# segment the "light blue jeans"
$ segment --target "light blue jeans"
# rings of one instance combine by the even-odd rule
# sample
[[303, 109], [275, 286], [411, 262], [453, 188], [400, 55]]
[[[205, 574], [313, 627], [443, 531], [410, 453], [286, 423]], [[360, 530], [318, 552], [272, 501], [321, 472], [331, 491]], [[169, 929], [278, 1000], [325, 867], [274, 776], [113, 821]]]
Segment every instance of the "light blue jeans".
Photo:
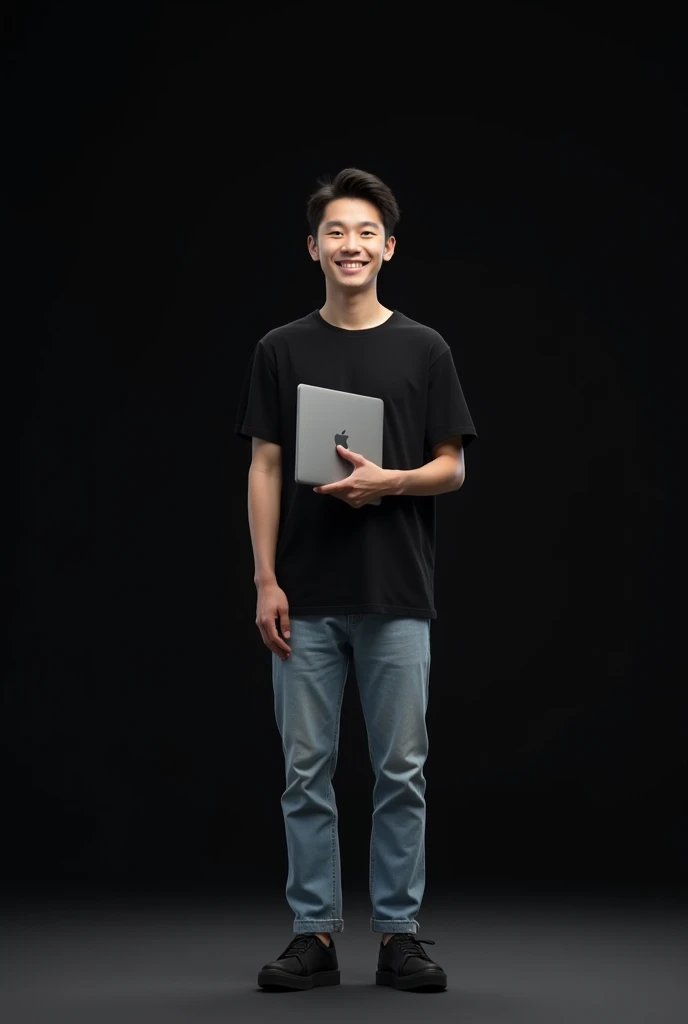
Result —
[[288, 854], [287, 901], [294, 913], [294, 933], [343, 931], [341, 875], [337, 808], [332, 781], [337, 761], [341, 707], [350, 661], [353, 656], [374, 776], [372, 825], [370, 845], [369, 884], [372, 907], [371, 928], [373, 932], [417, 932], [416, 918], [425, 888], [425, 779], [423, 770], [428, 751], [426, 720], [429, 691], [431, 620], [378, 614], [346, 614], [321, 616], [290, 616], [292, 654], [285, 662], [272, 653], [275, 714], [284, 750], [286, 787], [281, 799]]

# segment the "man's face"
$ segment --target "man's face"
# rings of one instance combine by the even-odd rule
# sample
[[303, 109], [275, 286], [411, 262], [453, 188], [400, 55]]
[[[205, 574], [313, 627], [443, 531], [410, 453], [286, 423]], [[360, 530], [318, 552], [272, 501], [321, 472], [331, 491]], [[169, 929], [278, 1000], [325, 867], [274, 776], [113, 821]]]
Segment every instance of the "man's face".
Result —
[[396, 241], [392, 235], [386, 240], [380, 212], [377, 207], [363, 199], [342, 198], [331, 202], [327, 205], [318, 232], [317, 240], [309, 235], [308, 246], [312, 259], [320, 262], [327, 280], [340, 288], [358, 290], [373, 284], [383, 263], [392, 257]]

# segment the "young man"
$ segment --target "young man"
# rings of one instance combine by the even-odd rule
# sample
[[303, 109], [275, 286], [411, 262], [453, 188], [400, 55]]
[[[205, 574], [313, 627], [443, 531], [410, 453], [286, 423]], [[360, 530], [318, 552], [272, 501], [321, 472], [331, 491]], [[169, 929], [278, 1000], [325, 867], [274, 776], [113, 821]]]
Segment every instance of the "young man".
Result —
[[[381, 305], [377, 295], [377, 275], [394, 254], [398, 206], [389, 188], [374, 175], [350, 167], [319, 187], [308, 202], [308, 253], [323, 268], [326, 296], [322, 309], [269, 332], [255, 348], [241, 394], [235, 432], [253, 442], [248, 482], [248, 516], [254, 555], [257, 602], [256, 624], [271, 653], [275, 712], [285, 755], [286, 787], [282, 800], [289, 863], [286, 896], [294, 915], [294, 938], [277, 960], [265, 965], [258, 977], [259, 986], [303, 988], [340, 983], [337, 956], [331, 933], [343, 930], [337, 810], [332, 784], [338, 748], [340, 709], [349, 663], [354, 660], [375, 778], [370, 855], [371, 931], [381, 933], [376, 982], [403, 989], [446, 988], [446, 976], [415, 937], [425, 881], [425, 761], [429, 750], [426, 723], [430, 661], [430, 627], [434, 609], [435, 496], [461, 488], [465, 477], [464, 447], [477, 436], [447, 343], [437, 332]], [[351, 475], [341, 482], [313, 488], [294, 483], [297, 385], [302, 383], [384, 399], [383, 467], [344, 447], [337, 451], [353, 465]]]

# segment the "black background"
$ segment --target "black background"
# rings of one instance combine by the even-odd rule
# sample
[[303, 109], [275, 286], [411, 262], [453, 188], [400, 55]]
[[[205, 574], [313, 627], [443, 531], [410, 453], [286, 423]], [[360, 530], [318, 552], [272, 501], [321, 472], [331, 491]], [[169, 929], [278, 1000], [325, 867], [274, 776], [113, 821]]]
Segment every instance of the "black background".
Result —
[[[323, 304], [323, 278], [306, 253], [305, 201], [318, 176], [353, 164], [375, 172], [392, 187], [402, 208], [396, 256], [379, 277], [380, 301], [438, 329], [450, 344], [480, 439], [467, 451], [465, 487], [438, 499], [438, 558], [429, 726], [427, 885], [514, 883], [680, 890], [686, 883], [686, 707], [678, 496], [683, 465], [681, 356], [685, 343], [685, 240], [679, 221], [685, 175], [684, 40], [678, 32], [679, 11], [654, 6], [635, 19], [620, 5], [592, 13], [567, 4], [412, 10], [292, 4], [244, 10], [220, 3], [104, 4], [14, 5], [2, 23], [9, 56], [9, 255], [4, 384], [6, 513], [3, 876], [9, 887], [251, 888], [282, 885], [287, 870], [280, 802], [284, 778], [281, 746], [274, 719], [269, 657], [257, 630], [246, 494], [250, 447], [232, 434], [239, 388], [252, 348], [264, 333]], [[336, 784], [345, 888], [366, 885], [372, 776], [353, 676], [346, 690]]]

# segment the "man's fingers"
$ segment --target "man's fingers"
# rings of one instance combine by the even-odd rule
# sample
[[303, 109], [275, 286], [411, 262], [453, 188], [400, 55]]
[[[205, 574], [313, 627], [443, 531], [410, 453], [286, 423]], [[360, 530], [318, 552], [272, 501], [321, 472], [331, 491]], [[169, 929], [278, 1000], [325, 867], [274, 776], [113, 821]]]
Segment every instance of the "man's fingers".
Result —
[[276, 625], [276, 620], [272, 620], [268, 625], [267, 630], [271, 649], [280, 656], [291, 654], [291, 649], [279, 635]]
[[345, 497], [341, 490], [337, 490], [334, 486], [331, 490], [326, 490], [323, 488], [331, 486], [329, 485], [322, 485], [321, 487], [312, 489], [318, 493], [327, 494], [346, 503], [352, 508], [356, 508], [360, 507], [362, 503], [357, 500], [355, 501]]
[[284, 659], [291, 654], [291, 648], [280, 638], [275, 625], [275, 621], [267, 620], [258, 624], [260, 632], [264, 643], [273, 653], [277, 654], [280, 658]]

